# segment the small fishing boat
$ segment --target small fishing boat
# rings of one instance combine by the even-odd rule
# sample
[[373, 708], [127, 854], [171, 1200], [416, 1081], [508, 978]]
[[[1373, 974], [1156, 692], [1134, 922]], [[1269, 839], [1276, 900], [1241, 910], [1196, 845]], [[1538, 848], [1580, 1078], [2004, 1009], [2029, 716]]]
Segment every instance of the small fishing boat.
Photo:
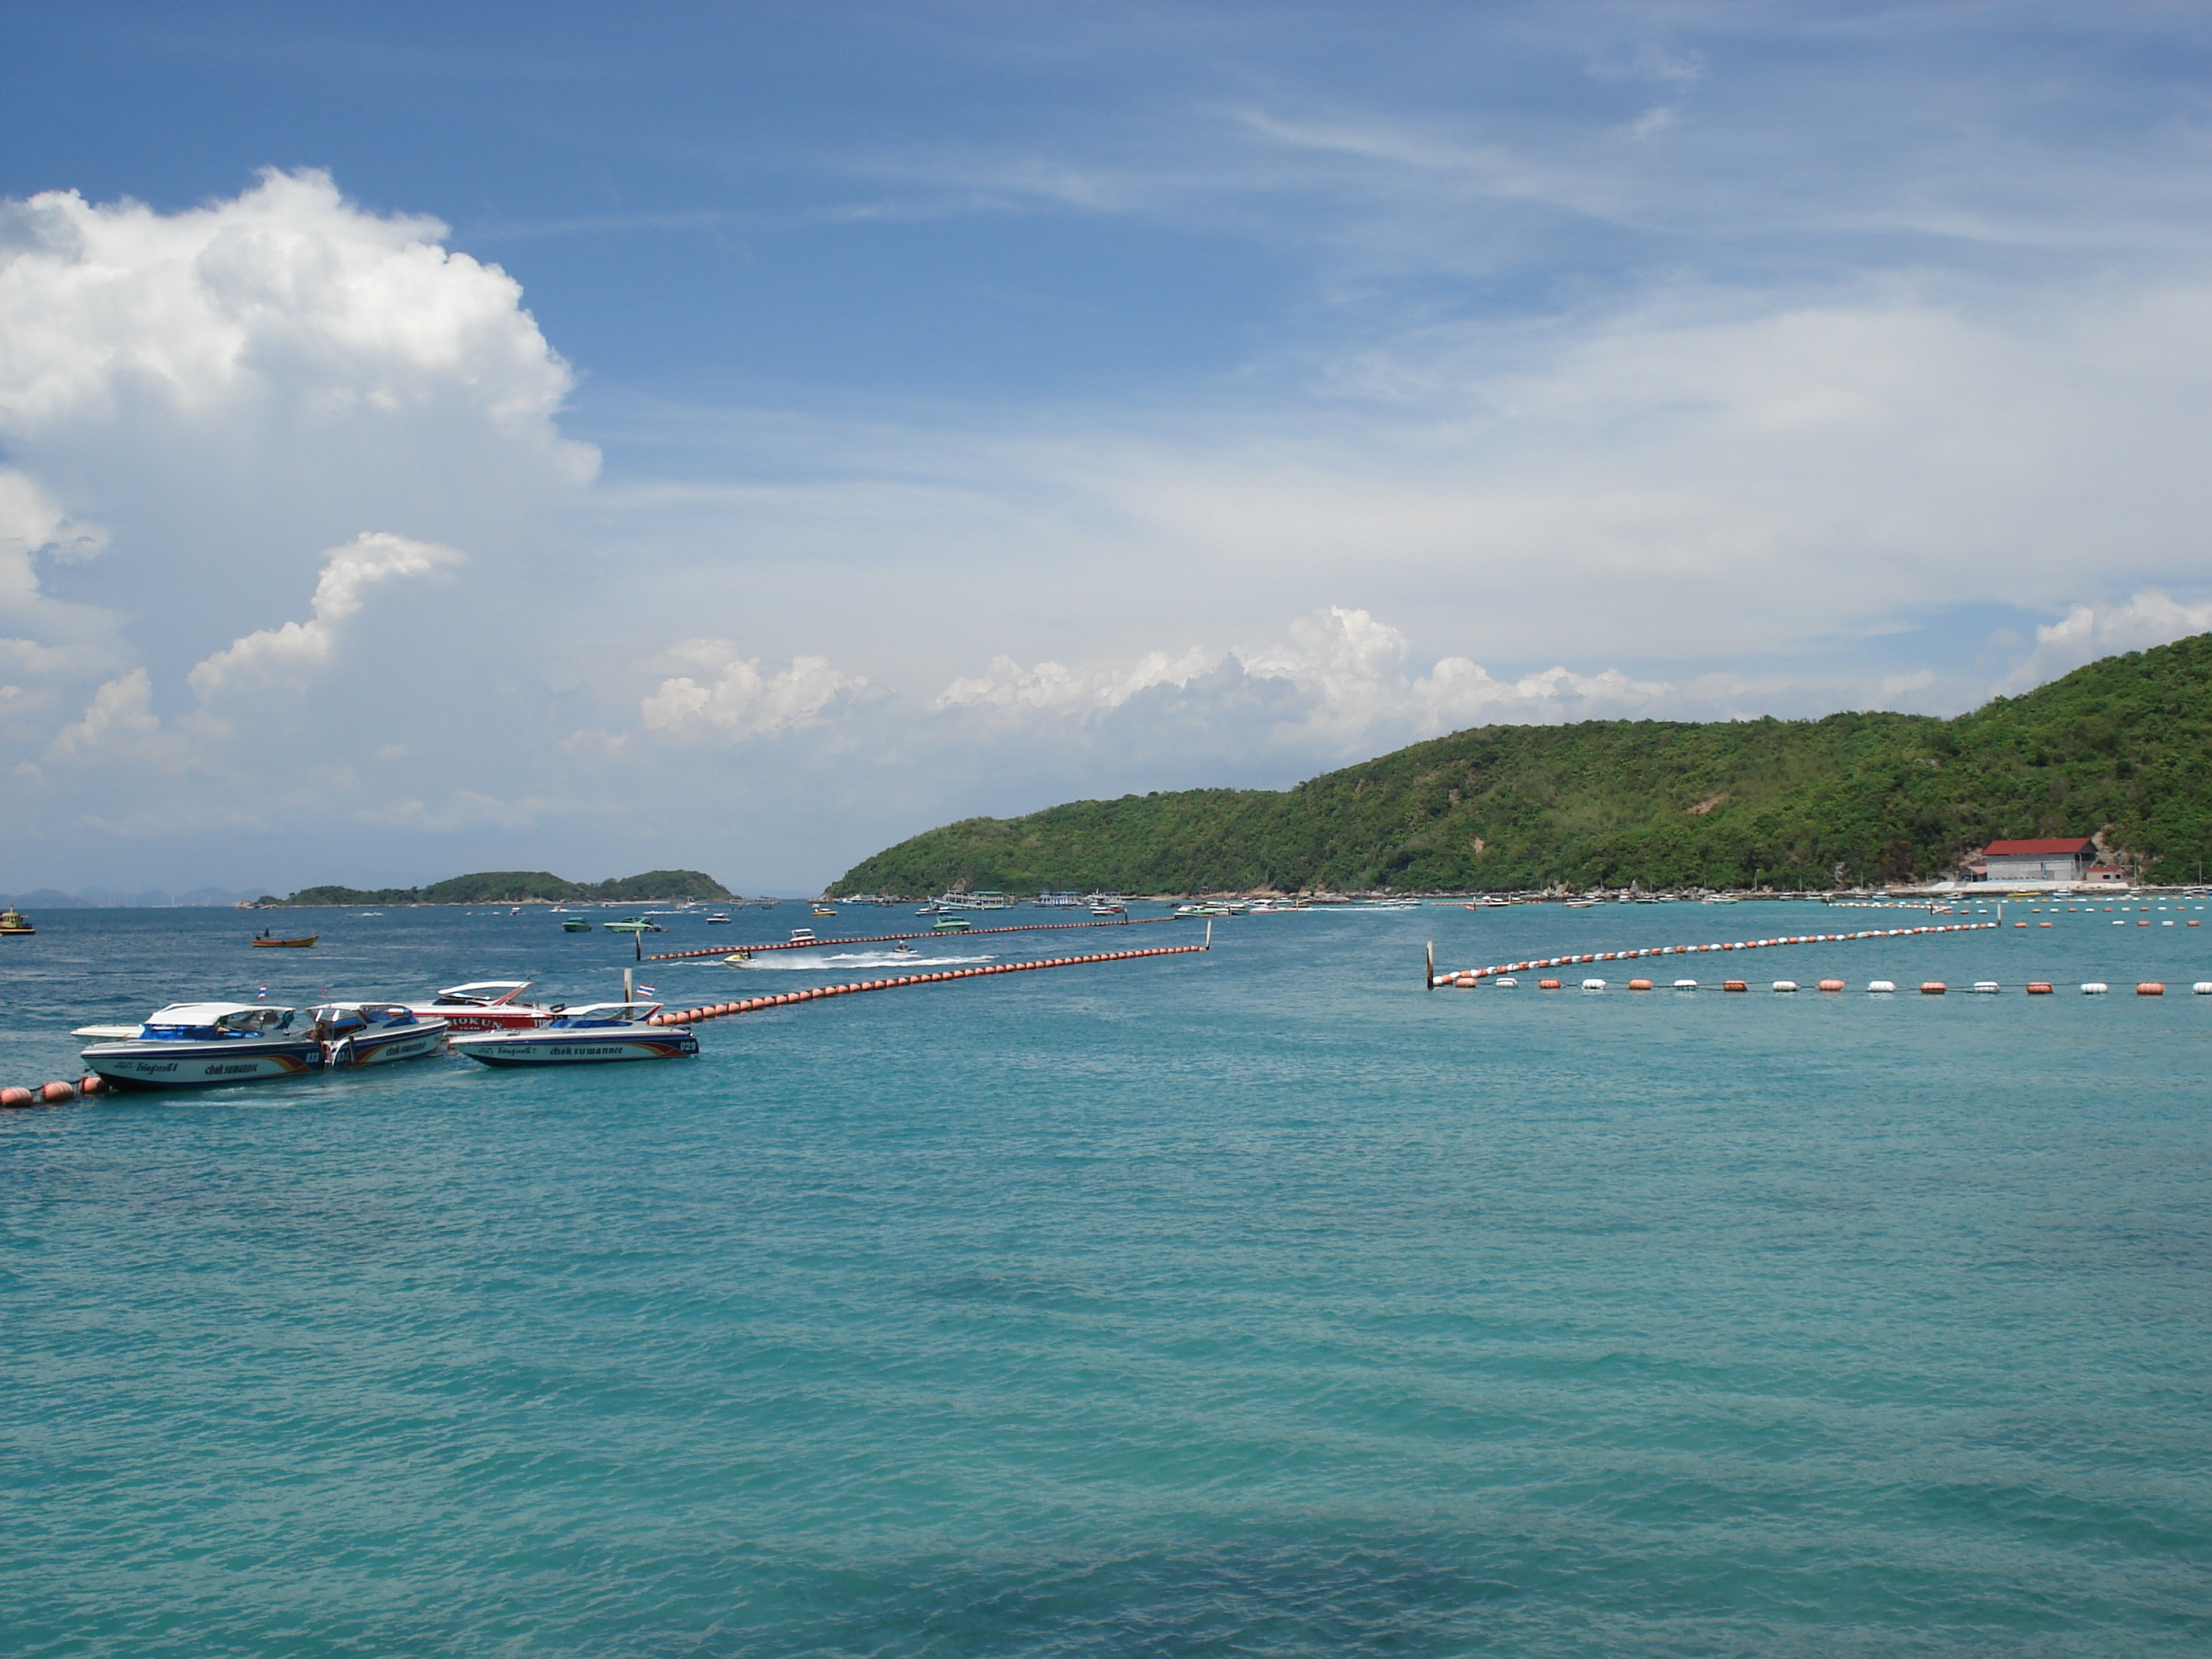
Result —
[[563, 916], [562, 923], [562, 931], [569, 933], [579, 933], [591, 931], [594, 924], [589, 918], [576, 915]]
[[355, 1067], [431, 1056], [445, 1048], [451, 1026], [443, 1018], [421, 1016], [404, 1005], [384, 1003], [332, 1003], [309, 1008], [314, 1034], [322, 1043], [325, 1065], [331, 1068]]
[[307, 948], [315, 945], [319, 936], [276, 937], [265, 927], [260, 934], [248, 941], [253, 948]]
[[615, 1002], [566, 1010], [544, 1025], [527, 1031], [489, 1031], [453, 1037], [452, 1051], [489, 1066], [504, 1067], [595, 1064], [692, 1056], [700, 1052], [697, 1040], [688, 1029], [646, 1023], [663, 1006], [656, 1002]]
[[35, 933], [35, 928], [24, 914], [11, 907], [0, 911], [0, 936], [28, 936]]
[[322, 1042], [312, 1030], [294, 1031], [295, 1009], [270, 1006], [214, 1002], [169, 1005], [149, 1015], [134, 1035], [117, 1036], [117, 1027], [83, 1027], [74, 1035], [109, 1037], [82, 1050], [82, 1061], [94, 1072], [119, 1089], [210, 1086], [305, 1075], [321, 1069], [326, 1060]]
[[818, 917], [835, 917], [838, 912], [830, 906], [821, 904], [816, 904], [811, 908], [811, 914]]
[[522, 1002], [521, 996], [532, 985], [531, 981], [472, 982], [441, 990], [429, 1002], [405, 1005], [417, 1018], [442, 1019], [455, 1031], [528, 1029], [541, 1025], [562, 1011], [562, 1005], [547, 1006]]

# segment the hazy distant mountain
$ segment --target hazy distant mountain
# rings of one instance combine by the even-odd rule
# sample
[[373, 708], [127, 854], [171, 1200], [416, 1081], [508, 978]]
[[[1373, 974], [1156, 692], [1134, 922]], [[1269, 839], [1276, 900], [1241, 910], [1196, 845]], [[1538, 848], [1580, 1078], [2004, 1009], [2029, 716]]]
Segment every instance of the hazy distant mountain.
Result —
[[24, 910], [109, 908], [226, 907], [259, 896], [265, 889], [255, 888], [235, 891], [210, 886], [174, 892], [157, 890], [132, 894], [92, 887], [73, 895], [46, 888], [14, 895], [0, 894], [0, 904], [11, 904]]

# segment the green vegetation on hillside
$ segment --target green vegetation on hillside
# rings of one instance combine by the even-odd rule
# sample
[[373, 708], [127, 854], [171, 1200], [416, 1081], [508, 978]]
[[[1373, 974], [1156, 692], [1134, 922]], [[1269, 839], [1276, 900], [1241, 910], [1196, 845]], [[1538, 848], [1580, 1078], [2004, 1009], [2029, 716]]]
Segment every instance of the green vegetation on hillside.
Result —
[[260, 904], [313, 906], [434, 904], [592, 901], [636, 902], [649, 899], [727, 899], [734, 896], [712, 878], [694, 871], [658, 871], [592, 884], [577, 884], [544, 872], [494, 872], [459, 876], [418, 889], [358, 890], [335, 884], [303, 889], [283, 899], [264, 896]]
[[1014, 819], [972, 818], [915, 836], [857, 865], [830, 890], [930, 894], [962, 884], [1019, 893], [1048, 888], [1143, 892], [1273, 889], [1519, 890], [1566, 884], [1808, 888], [1936, 878], [1994, 838], [2094, 834], [2150, 880], [2191, 881], [2212, 851], [2212, 634], [2095, 662], [2037, 690], [1948, 720], [1881, 713], [1843, 713], [1814, 720], [1718, 722], [1601, 721], [1560, 726], [1486, 726], [1454, 733], [1278, 791], [1212, 789], [1071, 803]]

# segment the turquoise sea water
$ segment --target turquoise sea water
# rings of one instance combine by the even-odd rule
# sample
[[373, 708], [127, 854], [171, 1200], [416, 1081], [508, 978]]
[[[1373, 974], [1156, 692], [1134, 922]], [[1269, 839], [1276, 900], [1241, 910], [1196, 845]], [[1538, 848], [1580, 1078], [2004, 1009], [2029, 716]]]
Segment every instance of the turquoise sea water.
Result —
[[[2057, 927], [1733, 955], [1753, 994], [1423, 991], [1421, 941], [1448, 963], [1927, 919], [1750, 904], [1267, 916], [1220, 925], [1211, 953], [902, 990], [702, 1024], [699, 1060], [553, 1076], [437, 1060], [368, 1075], [113, 1100], [0, 1116], [0, 1638], [19, 1655], [2100, 1655], [2212, 1651], [2212, 929], [2156, 926], [2195, 910], [2029, 915]], [[252, 954], [233, 913], [47, 912], [36, 940], [0, 940], [0, 1084], [74, 1075], [71, 1027], [191, 996], [415, 994], [469, 978], [534, 975], [555, 1000], [611, 994], [629, 946], [532, 915], [311, 913], [316, 951]], [[772, 969], [653, 963], [642, 975], [677, 1007], [807, 980], [789, 961]], [[1771, 995], [1767, 981], [2002, 981], [1999, 998]], [[790, 905], [720, 929], [677, 921], [662, 949], [772, 938], [807, 916]], [[1094, 935], [922, 941], [934, 957], [1061, 955]], [[1714, 961], [1588, 971], [1722, 977]], [[822, 931], [872, 932], [905, 913], [849, 911]], [[1100, 942], [1185, 942], [1183, 922]]]

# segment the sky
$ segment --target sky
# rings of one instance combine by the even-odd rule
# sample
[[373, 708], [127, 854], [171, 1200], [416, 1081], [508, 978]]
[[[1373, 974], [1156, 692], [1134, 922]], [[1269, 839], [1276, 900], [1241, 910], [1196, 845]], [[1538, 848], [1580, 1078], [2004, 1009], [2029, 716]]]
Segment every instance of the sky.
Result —
[[40, 6], [3, 0], [0, 40], [0, 890], [412, 884], [473, 869], [546, 868], [578, 878], [692, 866], [744, 891], [810, 893], [877, 848], [941, 823], [1078, 799], [1211, 785], [1272, 787], [1478, 723], [1966, 710], [2106, 654], [2212, 629], [2212, 13], [2193, 5], [951, 3]]

